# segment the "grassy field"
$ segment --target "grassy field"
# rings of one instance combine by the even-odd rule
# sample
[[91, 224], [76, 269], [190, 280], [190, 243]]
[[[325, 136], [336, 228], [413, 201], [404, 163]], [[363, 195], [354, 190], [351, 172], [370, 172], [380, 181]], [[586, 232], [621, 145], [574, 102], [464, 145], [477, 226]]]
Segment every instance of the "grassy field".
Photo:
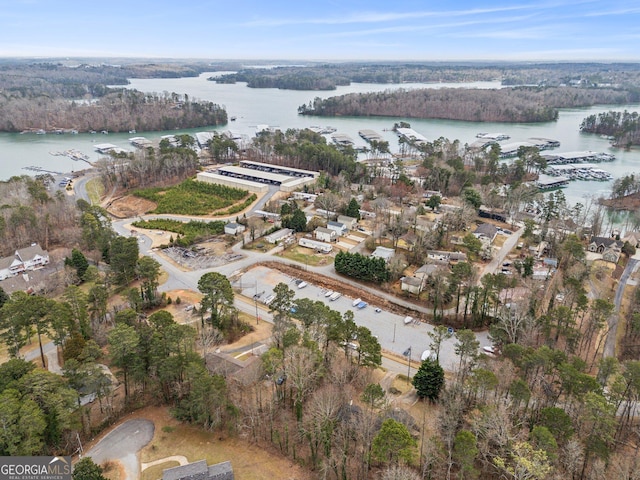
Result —
[[104, 187], [100, 179], [96, 177], [88, 180], [86, 184], [86, 188], [90, 201], [91, 205], [99, 205], [102, 198], [104, 194]]
[[151, 188], [136, 190], [133, 195], [155, 202], [158, 207], [151, 213], [161, 214], [208, 215], [218, 210], [227, 209], [226, 212], [234, 210], [232, 206], [242, 201], [243, 206], [251, 198], [255, 199], [255, 194], [250, 195], [247, 191], [214, 184], [210, 184], [189, 179], [175, 186], [164, 188]]
[[298, 262], [305, 265], [316, 266], [332, 264], [333, 260], [333, 257], [329, 255], [317, 255], [308, 253], [311, 249], [294, 246], [287, 249], [278, 255]]
[[[229, 460], [232, 465], [236, 480], [264, 480], [279, 479], [302, 480], [310, 477], [311, 474], [277, 453], [265, 450], [242, 438], [231, 437], [219, 432], [207, 432], [192, 426], [180, 423], [171, 417], [167, 408], [151, 407], [137, 412], [137, 416], [155, 421], [155, 431], [153, 439], [140, 453], [140, 461], [146, 463], [176, 455], [183, 455], [191, 462], [205, 459], [209, 465]], [[176, 466], [176, 462], [169, 461], [142, 471], [141, 480], [156, 480], [161, 477], [161, 469]]]

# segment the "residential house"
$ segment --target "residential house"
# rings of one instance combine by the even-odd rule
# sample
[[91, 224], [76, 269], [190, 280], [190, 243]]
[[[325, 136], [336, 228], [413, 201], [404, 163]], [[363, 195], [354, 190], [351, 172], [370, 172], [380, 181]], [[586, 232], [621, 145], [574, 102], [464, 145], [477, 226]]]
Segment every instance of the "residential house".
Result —
[[429, 278], [433, 276], [438, 270], [438, 266], [433, 264], [425, 264], [419, 268], [415, 271], [414, 276], [419, 278], [425, 281]]
[[333, 242], [337, 241], [338, 234], [336, 230], [331, 229], [323, 227], [317, 227], [314, 232], [314, 235], [317, 240], [325, 242]]
[[42, 249], [39, 245], [34, 244], [29, 247], [17, 250], [13, 256], [7, 257], [0, 260], [0, 280], [2, 280], [17, 275], [26, 271], [32, 271], [43, 267], [49, 263], [49, 256], [47, 252]]
[[450, 252], [449, 255], [449, 264], [451, 265], [455, 265], [456, 263], [463, 262], [467, 262], [467, 256], [465, 253], [461, 252]]
[[49, 254], [41, 248], [38, 244], [33, 244], [30, 246], [16, 251], [15, 255], [23, 264], [25, 270], [33, 270], [43, 267], [49, 263]]
[[334, 221], [328, 221], [327, 224], [327, 228], [333, 230], [337, 232], [338, 236], [342, 236], [347, 234], [347, 229], [346, 225], [340, 222]]
[[621, 249], [624, 244], [623, 242], [614, 238], [606, 237], [600, 237], [592, 236], [590, 242], [588, 246], [588, 251], [596, 253], [603, 253], [606, 249], [614, 247]]
[[358, 223], [357, 219], [349, 216], [343, 215], [339, 215], [337, 219], [338, 222], [344, 224], [347, 228], [348, 230], [352, 230], [356, 229]]
[[371, 257], [378, 258], [383, 258], [387, 264], [390, 260], [395, 254], [395, 249], [386, 247], [378, 246], [375, 250], [371, 255]]
[[484, 242], [487, 242], [488, 244], [492, 244], [498, 232], [498, 228], [491, 224], [487, 223], [483, 223], [478, 225], [476, 229], [473, 233], [474, 236]]
[[424, 280], [415, 276], [409, 277], [401, 277], [401, 290], [409, 292], [418, 295], [421, 293], [424, 284]]
[[205, 459], [195, 462], [163, 470], [162, 480], [234, 480], [234, 473], [230, 462], [228, 461], [208, 466]]
[[440, 251], [434, 250], [432, 251], [426, 251], [428, 260], [429, 259], [430, 263], [434, 263], [438, 265], [453, 265], [459, 262], [467, 262], [467, 256], [464, 252], [460, 252]]
[[268, 243], [275, 244], [284, 240], [293, 235], [293, 230], [286, 228], [284, 228], [265, 236], [265, 239]]
[[632, 246], [637, 249], [640, 245], [640, 232], [627, 232], [623, 238], [621, 239], [623, 242], [627, 242]]
[[303, 247], [310, 248], [317, 252], [324, 253], [329, 253], [333, 250], [333, 246], [323, 241], [319, 241], [308, 238], [302, 237], [298, 240], [298, 244]]
[[230, 235], [235, 235], [239, 233], [241, 233], [245, 231], [245, 226], [241, 224], [233, 222], [230, 222], [224, 226], [224, 233]]
[[621, 249], [614, 245], [614, 246], [605, 249], [602, 253], [602, 260], [616, 264], [617, 264], [620, 258], [621, 254]]

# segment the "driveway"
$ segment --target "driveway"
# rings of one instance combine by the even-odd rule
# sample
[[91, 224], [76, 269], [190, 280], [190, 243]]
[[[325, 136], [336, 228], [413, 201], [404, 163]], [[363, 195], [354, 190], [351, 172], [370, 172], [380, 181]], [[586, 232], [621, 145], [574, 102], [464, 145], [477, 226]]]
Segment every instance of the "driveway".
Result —
[[140, 464], [137, 453], [152, 440], [155, 428], [154, 423], [148, 420], [140, 419], [133, 419], [124, 422], [118, 426], [101, 439], [94, 447], [83, 454], [92, 458], [95, 463], [101, 464], [107, 461], [116, 461], [122, 464], [125, 472], [125, 478], [122, 480], [138, 480], [140, 476]]

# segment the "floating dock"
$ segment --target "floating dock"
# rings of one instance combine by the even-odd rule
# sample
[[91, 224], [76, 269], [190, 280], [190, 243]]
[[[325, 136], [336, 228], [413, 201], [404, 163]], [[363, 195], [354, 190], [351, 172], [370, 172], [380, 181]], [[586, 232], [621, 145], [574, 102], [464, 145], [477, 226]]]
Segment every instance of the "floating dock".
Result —
[[373, 130], [367, 129], [363, 129], [358, 132], [360, 137], [361, 137], [366, 141], [370, 143], [373, 141], [375, 141], [379, 142], [384, 141], [383, 137], [378, 133]]

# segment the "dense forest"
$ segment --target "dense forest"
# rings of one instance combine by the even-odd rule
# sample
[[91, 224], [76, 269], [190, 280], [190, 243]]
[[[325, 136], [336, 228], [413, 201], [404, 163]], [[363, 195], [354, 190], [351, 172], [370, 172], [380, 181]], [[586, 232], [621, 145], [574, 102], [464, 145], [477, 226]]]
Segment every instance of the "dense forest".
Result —
[[470, 121], [495, 122], [545, 122], [557, 119], [559, 108], [581, 107], [607, 103], [616, 104], [638, 101], [637, 95], [630, 92], [606, 88], [588, 89], [569, 87], [516, 87], [500, 89], [461, 89], [457, 88], [401, 90], [358, 94], [350, 94], [323, 99], [317, 98], [311, 104], [299, 106], [299, 113], [305, 115], [332, 116], [389, 116], [415, 118], [433, 118]]
[[188, 65], [163, 65], [155, 64], [122, 66], [81, 64], [73, 67], [49, 63], [17, 64], [0, 64], [0, 131], [16, 132], [44, 130], [49, 132], [74, 130], [79, 131], [103, 130], [121, 132], [132, 130], [156, 131], [224, 124], [227, 120], [226, 110], [211, 102], [200, 102], [178, 94], [149, 95], [126, 89], [113, 89], [107, 85], [126, 85], [130, 77], [146, 77], [157, 78], [195, 76], [203, 69]]
[[586, 87], [615, 85], [624, 88], [635, 88], [640, 71], [637, 64], [599, 64], [595, 63], [575, 64], [560, 63], [556, 64], [501, 64], [465, 63], [461, 64], [443, 63], [358, 63], [318, 64], [308, 63], [303, 66], [295, 65], [270, 68], [240, 68], [237, 72], [216, 77], [210, 77], [209, 80], [221, 83], [247, 82], [247, 86], [253, 88], [273, 88], [299, 90], [335, 90], [337, 86], [348, 85], [353, 82], [360, 83], [393, 84], [412, 83], [439, 83], [443, 82], [460, 83], [479, 81], [501, 81], [503, 85], [537, 85], [552, 86], [573, 85]]
[[190, 100], [187, 96], [177, 95], [144, 94], [137, 91], [125, 89], [116, 93], [110, 93], [94, 101], [78, 101], [61, 98], [52, 98], [46, 95], [30, 97], [0, 95], [0, 131], [17, 132], [43, 130], [47, 132], [60, 132], [74, 130], [80, 132], [99, 131], [126, 132], [130, 130], [157, 131], [225, 124], [227, 123], [227, 113], [222, 107], [211, 102], [199, 102]]
[[625, 110], [624, 112], [611, 111], [589, 116], [582, 121], [580, 128], [582, 132], [593, 133], [612, 137], [616, 145], [628, 147], [640, 144], [640, 118], [638, 112], [629, 112]]
[[62, 63], [40, 62], [26, 62], [0, 62], [0, 92], [11, 95], [19, 94], [24, 97], [39, 95], [79, 99], [88, 94], [97, 97], [107, 94], [110, 90], [105, 86], [110, 85], [128, 85], [128, 78], [172, 78], [197, 76], [201, 72], [206, 70], [203, 65], [187, 64], [160, 64], [156, 63], [116, 65], [102, 63], [98, 64], [82, 63], [69, 66]]

